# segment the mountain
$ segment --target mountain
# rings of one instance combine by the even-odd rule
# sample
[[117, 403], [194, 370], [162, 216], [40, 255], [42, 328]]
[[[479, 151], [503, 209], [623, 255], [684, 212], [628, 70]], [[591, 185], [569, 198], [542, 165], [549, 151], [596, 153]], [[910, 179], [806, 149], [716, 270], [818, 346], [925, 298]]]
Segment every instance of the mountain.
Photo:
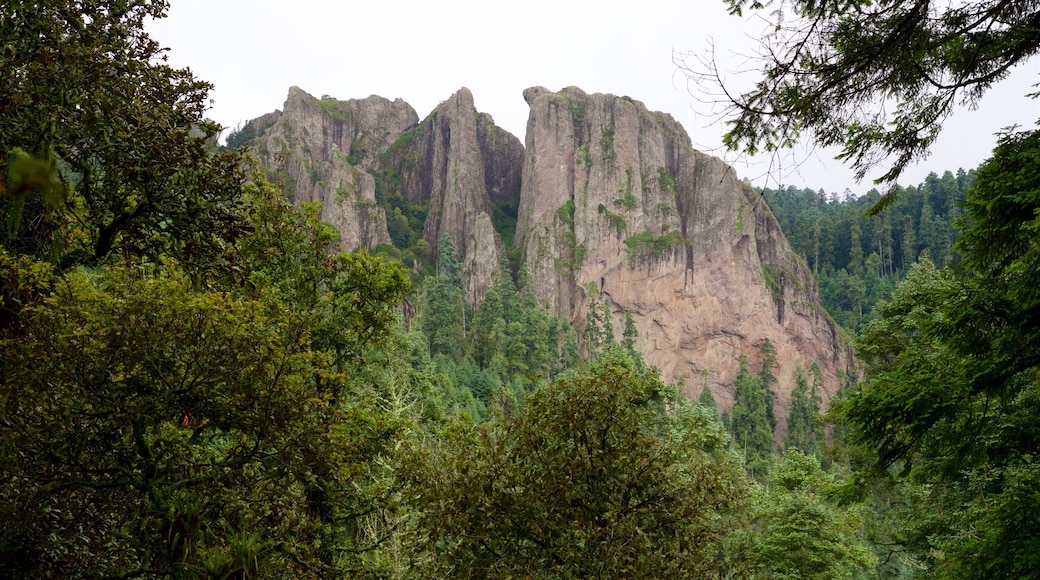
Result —
[[340, 101], [328, 98], [317, 99], [297, 87], [291, 87], [283, 109], [251, 121], [235, 137], [247, 136], [270, 180], [283, 186], [287, 196], [295, 202], [322, 202], [323, 208], [321, 218], [339, 230], [342, 250], [368, 247], [390, 242], [385, 213], [375, 202], [375, 181], [370, 172], [376, 152], [385, 150], [419, 120], [415, 110], [401, 99], [392, 102], [382, 97], [374, 96], [359, 100]]
[[345, 249], [390, 243], [386, 213], [392, 212], [394, 241], [400, 248], [413, 243], [417, 253], [434, 262], [439, 241], [447, 235], [459, 255], [467, 300], [478, 304], [509, 257], [527, 266], [537, 299], [552, 313], [583, 329], [591, 304], [607, 304], [616, 336], [629, 318], [637, 333], [635, 348], [670, 381], [683, 381], [691, 397], [707, 382], [723, 410], [731, 407], [739, 354], [746, 353], [755, 368], [766, 340], [776, 349], [776, 416], [787, 417], [795, 369], [817, 363], [825, 376], [824, 400], [835, 394], [845, 375], [856, 373], [851, 350], [820, 304], [816, 283], [803, 262], [791, 249], [765, 201], [720, 160], [694, 150], [687, 132], [669, 115], [652, 111], [629, 97], [586, 93], [572, 86], [556, 93], [538, 86], [523, 92], [530, 109], [525, 145], [475, 109], [470, 91], [463, 87], [421, 121], [407, 104], [374, 96], [361, 100], [317, 99], [293, 87], [283, 110], [253, 120], [234, 136], [235, 144], [250, 143], [273, 180], [282, 180], [294, 201], [324, 201], [323, 217], [339, 229]]
[[479, 302], [492, 285], [503, 258], [503, 242], [492, 221], [492, 202], [515, 205], [519, 199], [523, 146], [517, 138], [495, 126], [491, 118], [476, 111], [472, 95], [468, 89], [463, 88], [440, 104], [402, 139], [380, 156], [380, 168], [386, 178], [384, 197], [403, 197], [410, 205], [426, 207], [428, 212], [422, 232], [423, 239], [433, 248], [445, 234], [452, 239], [461, 260], [467, 300], [471, 303]]
[[[703, 370], [721, 408], [731, 408], [739, 353], [747, 353], [754, 368], [762, 345], [767, 339], [775, 347], [780, 385], [793, 385], [794, 368], [818, 363], [825, 374], [829, 397], [838, 389], [840, 375], [854, 371], [852, 353], [821, 306], [813, 276], [789, 246], [765, 202], [722, 161], [694, 150], [686, 131], [669, 115], [651, 112], [632, 98], [586, 93], [572, 86], [557, 93], [536, 86], [523, 94], [530, 107], [516, 240], [522, 245], [539, 300], [558, 316], [581, 324], [592, 300], [604, 299], [612, 311], [614, 329], [621, 329], [628, 314], [639, 333], [634, 345], [648, 363], [660, 368], [666, 380], [684, 379], [691, 396], [699, 392]], [[790, 404], [790, 388], [781, 388], [776, 394], [777, 416], [785, 417]]]

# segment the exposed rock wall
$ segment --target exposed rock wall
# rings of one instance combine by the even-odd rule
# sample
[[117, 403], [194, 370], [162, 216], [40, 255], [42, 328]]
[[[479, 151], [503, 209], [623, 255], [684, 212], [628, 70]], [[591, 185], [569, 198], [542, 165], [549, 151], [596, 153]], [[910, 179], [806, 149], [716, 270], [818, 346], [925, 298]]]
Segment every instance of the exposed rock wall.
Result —
[[615, 333], [620, 333], [627, 312], [640, 332], [635, 347], [672, 382], [684, 378], [690, 397], [700, 393], [702, 369], [709, 371], [708, 381], [721, 408], [731, 408], [739, 354], [746, 353], [755, 367], [760, 344], [769, 339], [776, 349], [780, 387], [776, 392], [777, 417], [787, 417], [795, 368], [818, 363], [824, 372], [827, 399], [837, 391], [840, 375], [853, 369], [852, 353], [822, 309], [812, 276], [792, 251], [764, 202], [722, 161], [693, 150], [685, 130], [667, 114], [649, 112], [642, 104], [625, 97], [586, 93], [572, 87], [556, 93], [537, 86], [523, 93], [530, 106], [516, 242], [521, 245], [539, 299], [558, 316], [583, 326], [592, 292], [601, 291], [613, 311]]
[[470, 90], [462, 88], [439, 106], [414, 129], [414, 134], [401, 139], [383, 155], [381, 170], [399, 177], [394, 193], [406, 198], [412, 205], [422, 205], [429, 208], [422, 237], [435, 249], [443, 234], [450, 237], [460, 257], [467, 299], [476, 304], [491, 286], [500, 267], [503, 245], [492, 219], [492, 198], [501, 203], [517, 203], [519, 196], [520, 162], [524, 148], [517, 138], [496, 127], [489, 116], [477, 113]]
[[392, 101], [376, 96], [360, 100], [340, 101], [328, 98], [318, 99], [293, 86], [289, 91], [283, 110], [255, 141], [255, 148], [272, 181], [283, 183], [287, 194], [295, 203], [317, 201], [323, 202], [322, 219], [339, 230], [341, 249], [369, 248], [390, 241], [384, 211], [376, 205], [374, 179], [368, 171], [382, 151], [419, 120], [412, 108], [401, 100]]
[[384, 211], [375, 204], [375, 176], [379, 177], [382, 196], [397, 196], [428, 211], [422, 234], [434, 256], [440, 236], [450, 236], [462, 263], [467, 299], [479, 303], [503, 263], [502, 231], [511, 209], [517, 209], [515, 245], [521, 249], [539, 300], [554, 314], [583, 328], [591, 299], [601, 295], [611, 308], [615, 333], [621, 334], [626, 314], [631, 315], [639, 334], [635, 347], [671, 381], [684, 380], [690, 397], [700, 394], [703, 370], [722, 410], [731, 408], [739, 354], [747, 354], [754, 370], [760, 365], [760, 347], [767, 339], [774, 345], [777, 361], [776, 416], [788, 415], [795, 368], [818, 363], [825, 374], [825, 400], [836, 392], [843, 374], [856, 372], [851, 351], [823, 310], [812, 275], [791, 249], [763, 200], [722, 161], [693, 150], [685, 130], [668, 114], [651, 112], [632, 98], [587, 93], [572, 87], [556, 93], [537, 86], [523, 93], [530, 107], [525, 146], [475, 109], [471, 92], [463, 87], [421, 121], [407, 104], [374, 96], [360, 100], [317, 99], [293, 87], [283, 110], [258, 118], [242, 129], [242, 138], [249, 137], [274, 181], [282, 181], [294, 201], [323, 201], [323, 218], [340, 230], [345, 250], [389, 241]]

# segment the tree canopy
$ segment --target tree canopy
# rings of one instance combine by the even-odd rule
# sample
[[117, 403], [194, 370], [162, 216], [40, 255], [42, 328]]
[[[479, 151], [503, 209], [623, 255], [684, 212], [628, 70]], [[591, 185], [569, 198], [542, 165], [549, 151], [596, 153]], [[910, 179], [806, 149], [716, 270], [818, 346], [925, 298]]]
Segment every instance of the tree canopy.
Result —
[[319, 221], [317, 206], [295, 207], [256, 176], [242, 153], [217, 151], [214, 138], [220, 127], [203, 119], [210, 84], [164, 64], [163, 51], [142, 29], [146, 19], [162, 17], [169, 3], [148, 1], [93, 3], [51, 0], [44, 2], [6, 2], [0, 8], [0, 159], [0, 569], [4, 577], [326, 577], [350, 574], [381, 536], [361, 524], [384, 510], [394, 487], [383, 462], [393, 453], [406, 423], [380, 405], [377, 391], [357, 380], [366, 356], [386, 343], [397, 324], [397, 308], [410, 286], [404, 269], [363, 253], [331, 255], [334, 232]]
[[412, 497], [425, 534], [427, 576], [454, 577], [523, 576], [537, 578], [586, 578], [708, 576], [733, 565], [719, 558], [727, 531], [726, 519], [748, 493], [736, 456], [726, 450], [727, 436], [706, 408], [684, 401], [649, 370], [642, 369], [617, 346], [611, 346], [584, 372], [566, 375], [536, 390], [516, 413], [501, 409], [483, 426], [460, 423], [446, 431], [442, 444], [431, 449], [410, 473]]
[[90, 3], [56, 0], [33, 2], [17, 0], [0, 5], [0, 67], [6, 79], [0, 88], [0, 209], [5, 220], [0, 240], [8, 249], [53, 262], [60, 268], [98, 265], [113, 254], [154, 258], [161, 254], [176, 256], [187, 268], [200, 268], [223, 256], [229, 244], [244, 234], [239, 193], [248, 171], [240, 154], [212, 152], [219, 126], [203, 118], [211, 85], [194, 77], [189, 70], [167, 66], [163, 49], [143, 31], [146, 20], [162, 17], [169, 3], [149, 0]]
[[[906, 166], [926, 155], [950, 112], [959, 104], [971, 107], [996, 83], [1006, 77], [1013, 68], [1040, 52], [1040, 8], [1034, 0], [979, 0], [946, 4], [929, 0], [882, 0], [821, 2], [814, 0], [725, 0], [731, 13], [739, 15], [748, 10], [762, 11], [775, 28], [761, 39], [758, 60], [764, 73], [751, 89], [740, 94], [726, 92], [723, 98], [729, 118], [725, 145], [752, 153], [789, 147], [804, 136], [820, 146], [837, 146], [860, 178], [876, 165], [893, 160], [878, 182], [894, 182]], [[710, 55], [692, 75], [699, 80], [721, 85], [722, 73]]]
[[886, 477], [891, 470], [925, 486], [927, 506], [912, 526], [917, 536], [910, 539], [924, 553], [941, 556], [931, 562], [945, 577], [996, 578], [1029, 577], [1040, 568], [1037, 524], [1040, 520], [1040, 505], [1035, 494], [1040, 468], [1037, 464], [1040, 369], [1040, 268], [1037, 230], [1040, 207], [1040, 131], [1005, 135], [989, 161], [979, 168], [977, 181], [964, 203], [963, 234], [955, 248], [963, 258], [958, 267], [939, 270], [927, 261], [915, 267], [889, 303], [879, 306], [880, 318], [868, 324], [859, 345], [869, 380], [850, 392], [840, 408], [852, 440], [867, 452], [869, 470], [863, 475]]

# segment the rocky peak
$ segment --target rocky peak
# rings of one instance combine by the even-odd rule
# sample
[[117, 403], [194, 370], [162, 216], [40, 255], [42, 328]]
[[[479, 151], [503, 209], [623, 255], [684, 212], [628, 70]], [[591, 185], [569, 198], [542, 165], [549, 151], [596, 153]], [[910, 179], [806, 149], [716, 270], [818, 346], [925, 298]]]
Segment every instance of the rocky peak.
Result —
[[687, 132], [669, 115], [652, 111], [629, 97], [587, 93], [573, 86], [554, 92], [539, 86], [523, 92], [530, 109], [525, 145], [495, 125], [490, 116], [476, 112], [471, 92], [463, 87], [421, 121], [406, 103], [374, 96], [359, 100], [318, 99], [292, 87], [283, 110], [254, 120], [240, 132], [258, 135], [254, 143], [273, 181], [282, 181], [294, 201], [323, 201], [323, 218], [340, 230], [345, 250], [389, 241], [385, 213], [376, 203], [374, 175], [379, 177], [381, 202], [425, 217], [422, 236], [431, 255], [444, 234], [452, 240], [462, 264], [467, 300], [479, 303], [503, 263], [502, 231], [522, 253], [537, 297], [554, 314], [582, 329], [593, 301], [608, 305], [616, 335], [630, 316], [639, 334], [634, 346], [670, 381], [684, 380], [691, 397], [700, 393], [703, 370], [721, 408], [731, 408], [739, 355], [746, 354], [752, 367], [760, 365], [760, 347], [768, 340], [775, 348], [777, 417], [787, 417], [795, 369], [817, 363], [824, 372], [826, 399], [837, 391], [842, 374], [854, 374], [853, 354], [821, 307], [813, 277], [791, 249], [764, 201], [721, 160], [693, 150]]
[[422, 237], [434, 248], [443, 235], [450, 237], [460, 257], [467, 298], [472, 304], [478, 302], [492, 285], [501, 261], [503, 243], [495, 229], [492, 216], [492, 197], [499, 203], [517, 203], [519, 194], [519, 160], [522, 156], [522, 146], [518, 139], [495, 126], [491, 118], [476, 111], [471, 91], [463, 88], [435, 108], [411, 133], [402, 137], [382, 156], [381, 171], [400, 176], [395, 190], [387, 193], [404, 197], [413, 205], [422, 205], [429, 208]]
[[840, 375], [853, 367], [852, 355], [821, 307], [811, 275], [793, 253], [764, 202], [720, 160], [693, 150], [685, 130], [668, 115], [648, 111], [643, 104], [627, 97], [586, 93], [571, 86], [557, 93], [536, 86], [523, 93], [530, 107], [516, 240], [524, 254], [539, 299], [557, 315], [583, 327], [591, 300], [605, 300], [612, 311], [615, 332], [622, 330], [627, 313], [640, 333], [635, 345], [649, 363], [660, 368], [667, 380], [685, 379], [692, 396], [700, 390], [702, 369], [712, 373], [708, 379], [721, 408], [731, 408], [739, 355], [747, 352], [754, 366], [759, 347], [768, 339], [776, 349], [781, 388], [776, 394], [778, 416], [786, 417], [795, 368], [818, 363], [824, 371], [828, 397], [837, 391]]
[[402, 100], [392, 101], [376, 96], [358, 100], [341, 101], [327, 97], [318, 100], [298, 87], [291, 87], [282, 112], [257, 138], [256, 150], [273, 181], [283, 183], [287, 194], [295, 203], [317, 201], [323, 203], [322, 218], [340, 231], [341, 247], [346, 250], [389, 242], [385, 213], [376, 205], [374, 180], [368, 171], [381, 151], [419, 121], [413, 109]]

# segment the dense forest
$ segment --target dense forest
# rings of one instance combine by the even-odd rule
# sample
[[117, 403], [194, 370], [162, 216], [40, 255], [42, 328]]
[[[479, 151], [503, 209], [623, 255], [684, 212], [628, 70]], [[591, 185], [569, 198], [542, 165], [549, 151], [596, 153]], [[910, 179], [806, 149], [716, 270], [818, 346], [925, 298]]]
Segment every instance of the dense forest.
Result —
[[959, 169], [955, 173], [946, 170], [941, 176], [933, 172], [919, 186], [893, 187], [894, 202], [884, 211], [868, 218], [869, 211], [883, 196], [876, 188], [856, 197], [848, 190], [839, 194], [790, 187], [778, 190], [762, 189], [761, 193], [776, 217], [792, 246], [806, 261], [818, 282], [823, 303], [835, 321], [855, 333], [872, 317], [873, 307], [879, 300], [889, 298], [896, 285], [920, 258], [925, 257], [938, 265], [952, 264], [957, 259], [953, 247], [957, 237], [956, 222], [961, 212], [960, 206], [966, 192], [974, 182], [974, 171]]
[[[742, 357], [732, 412], [720, 414], [708, 388], [691, 402], [640, 359], [630, 324], [616, 330], [598, 302], [581, 334], [537, 304], [523, 268], [507, 268], [479, 306], [466, 304], [451, 242], [438, 243], [439, 257], [411, 270], [393, 256], [331, 252], [336, 236], [312, 203], [293, 207], [245, 151], [216, 147], [220, 127], [204, 118], [210, 85], [168, 65], [142, 24], [167, 10], [164, 2], [7, 2], [0, 13], [0, 117], [0, 574], [9, 578], [326, 578], [340, 577], [733, 578], [1026, 578], [1040, 571], [1038, 384], [1040, 131], [1008, 132], [987, 162], [973, 171], [930, 176], [919, 186], [838, 199], [806, 189], [761, 192], [816, 276], [830, 311], [857, 339], [865, 376], [823, 411], [818, 368], [799, 369], [784, 440], [775, 441], [772, 346], [765, 342], [752, 365]], [[415, 249], [408, 207], [398, 206], [395, 246], [379, 253]]]

